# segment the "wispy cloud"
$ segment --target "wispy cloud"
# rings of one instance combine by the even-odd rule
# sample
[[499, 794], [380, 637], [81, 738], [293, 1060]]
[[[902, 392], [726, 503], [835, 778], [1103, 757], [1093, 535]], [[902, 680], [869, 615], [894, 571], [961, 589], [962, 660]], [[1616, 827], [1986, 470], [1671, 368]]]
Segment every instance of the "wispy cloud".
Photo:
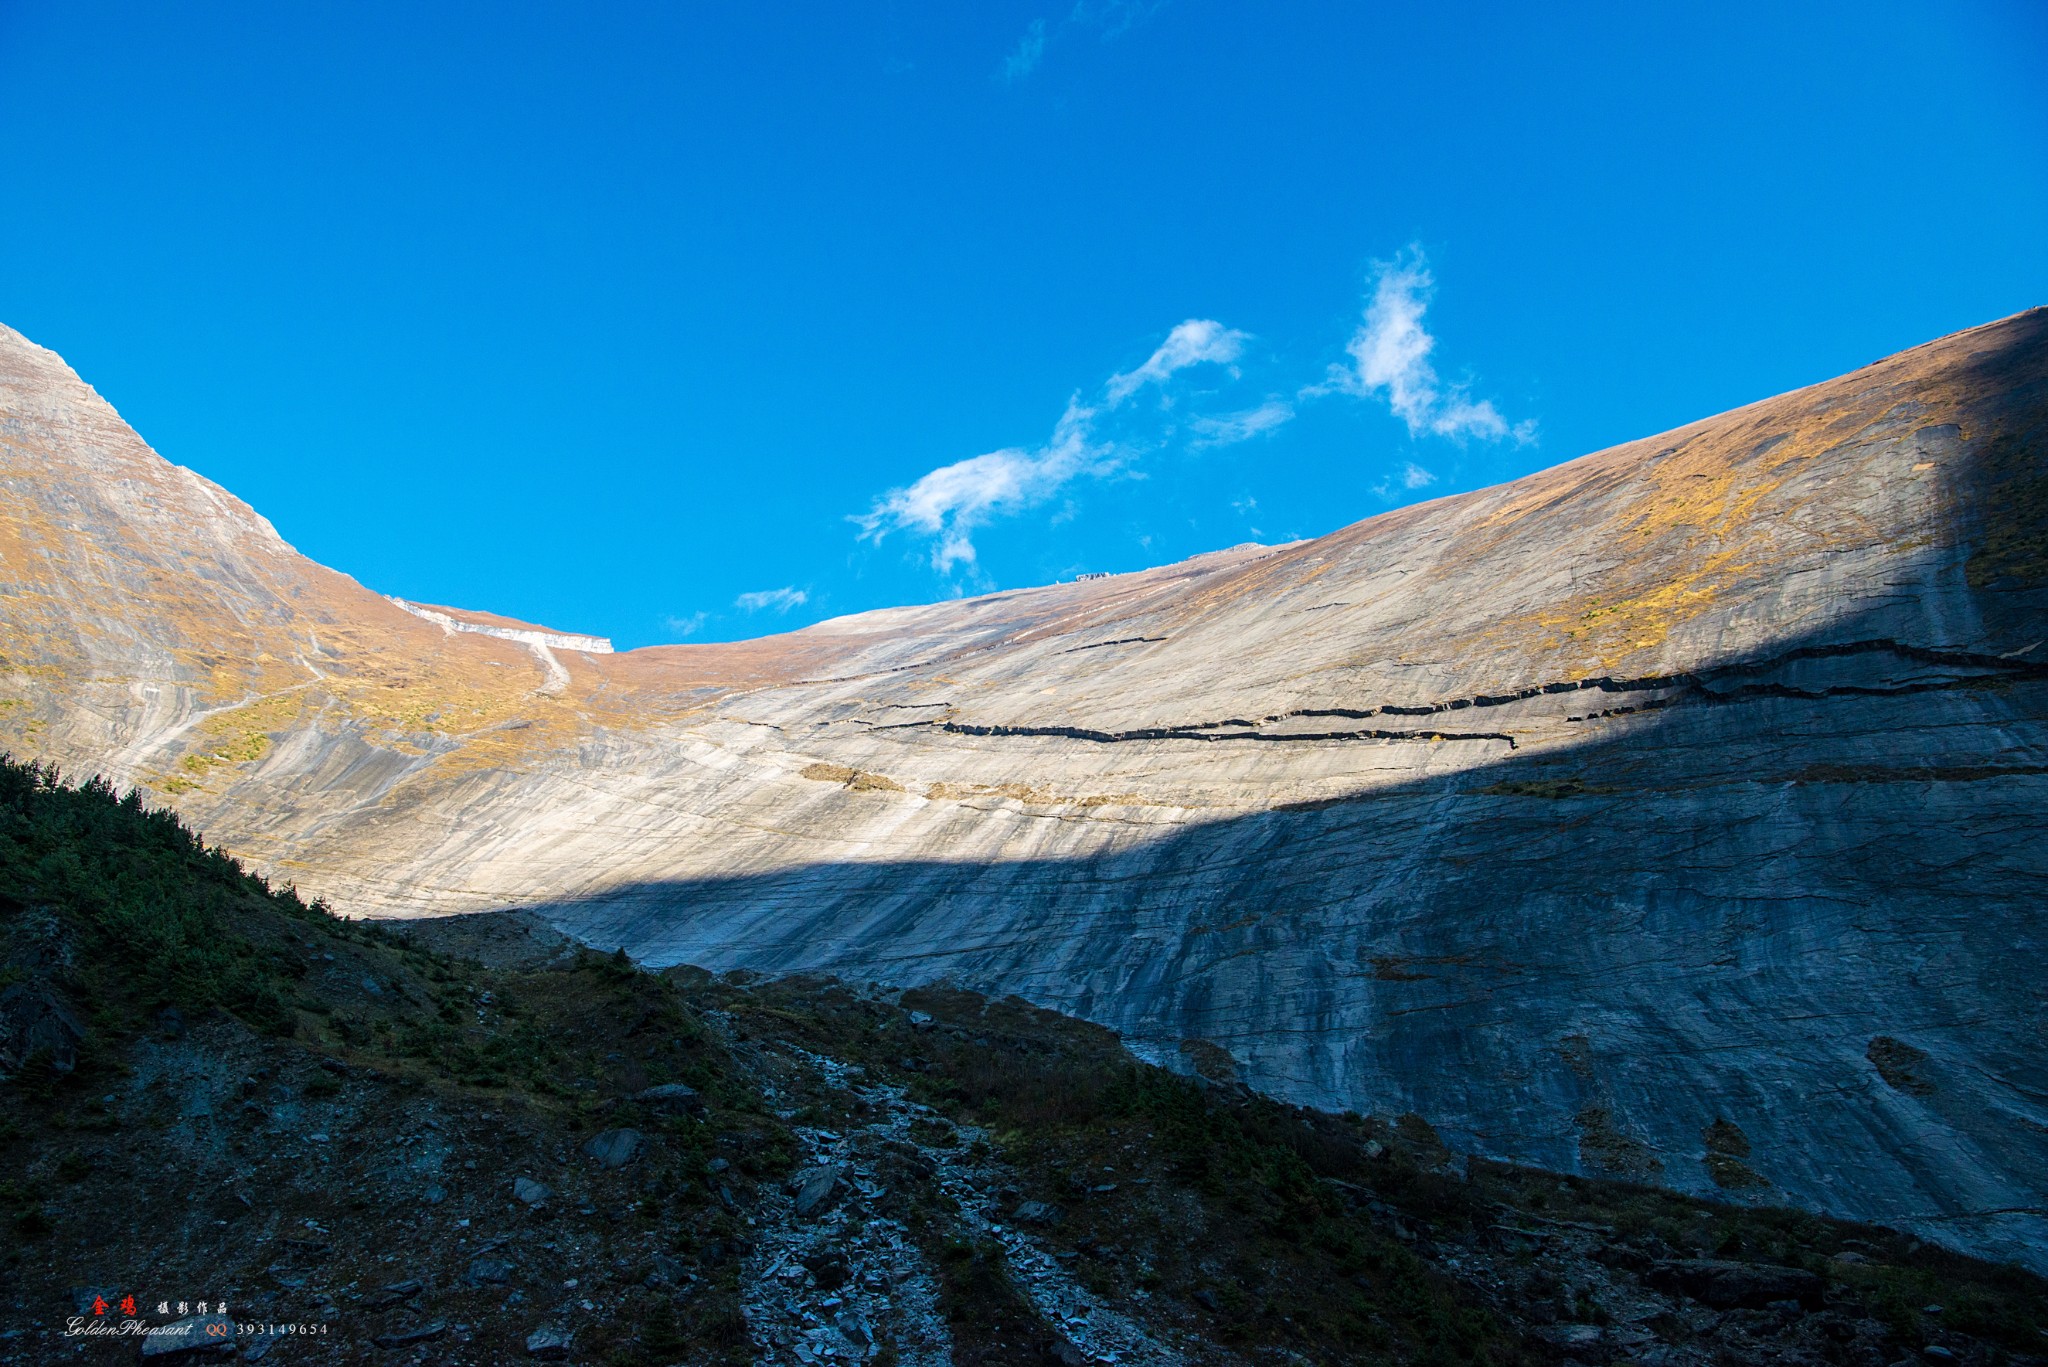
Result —
[[665, 624], [671, 632], [680, 637], [686, 637], [693, 634], [702, 628], [708, 619], [708, 613], [700, 610], [686, 617], [670, 616], [665, 617]]
[[1110, 407], [1119, 406], [1146, 384], [1161, 384], [1179, 371], [1201, 363], [1230, 364], [1241, 355], [1247, 335], [1212, 320], [1190, 319], [1174, 327], [1165, 340], [1143, 364], [1132, 371], [1112, 376], [1104, 388], [1105, 399]]
[[1068, 18], [1068, 24], [1097, 30], [1104, 41], [1114, 39], [1145, 22], [1166, 8], [1170, 0], [1077, 0]]
[[1336, 392], [1383, 399], [1415, 436], [1427, 434], [1458, 440], [1497, 441], [1510, 438], [1521, 444], [1534, 439], [1533, 420], [1510, 425], [1490, 400], [1471, 398], [1468, 385], [1441, 381], [1430, 359], [1437, 343], [1422, 323], [1435, 283], [1420, 247], [1413, 246], [1391, 261], [1378, 263], [1374, 287], [1362, 322], [1346, 346], [1350, 364], [1332, 366], [1324, 383], [1302, 391], [1305, 396]]
[[[1245, 358], [1252, 337], [1212, 319], [1190, 318], [1176, 325], [1141, 364], [1110, 375], [1090, 398], [1085, 391], [1071, 398], [1048, 439], [1040, 445], [1009, 447], [946, 464], [877, 497], [866, 512], [852, 516], [864, 540], [878, 543], [897, 531], [928, 541], [930, 566], [941, 575], [961, 574], [973, 585], [988, 586], [979, 566], [975, 535], [997, 519], [1053, 502], [1055, 525], [1074, 516], [1079, 502], [1076, 481], [1111, 475], [1142, 479], [1137, 457], [1178, 441], [1190, 449], [1221, 447], [1265, 437], [1295, 419], [1300, 402], [1337, 393], [1383, 401], [1415, 436], [1437, 436], [1459, 443], [1534, 440], [1535, 422], [1510, 423], [1490, 400], [1473, 398], [1466, 383], [1441, 380], [1431, 361], [1437, 343], [1423, 324], [1434, 283], [1420, 249], [1413, 247], [1379, 266], [1361, 320], [1347, 344], [1348, 363], [1329, 366], [1324, 381], [1268, 397], [1255, 406], [1220, 412], [1182, 412], [1194, 389], [1179, 377], [1196, 366], [1224, 367], [1235, 381], [1241, 359], [1249, 366], [1270, 364], [1272, 357]], [[1410, 459], [1386, 475], [1372, 490], [1388, 500], [1436, 485], [1438, 473]], [[1148, 390], [1158, 390], [1159, 403], [1136, 402]], [[1250, 502], [1237, 511], [1251, 516]]]
[[1031, 450], [1011, 448], [983, 454], [934, 469], [907, 487], [882, 495], [867, 514], [856, 517], [866, 538], [878, 542], [891, 530], [910, 530], [933, 538], [932, 567], [942, 575], [962, 566], [972, 571], [977, 562], [973, 533], [995, 516], [1019, 511], [1049, 499], [1072, 480], [1085, 474], [1107, 472], [1118, 461], [1115, 448], [1090, 440], [1096, 411], [1071, 400], [1047, 444]]
[[1243, 442], [1275, 430], [1295, 417], [1294, 405], [1279, 399], [1271, 399], [1255, 408], [1225, 415], [1195, 418], [1188, 425], [1196, 435], [1192, 445], [1198, 447], [1219, 447]]
[[1373, 492], [1383, 499], [1395, 497], [1396, 490], [1413, 491], [1425, 488], [1437, 482], [1438, 475], [1412, 461], [1407, 461], [1396, 471], [1388, 475], [1373, 487]]
[[1038, 66], [1043, 58], [1046, 41], [1046, 25], [1043, 18], [1032, 20], [1016, 48], [1005, 58], [1000, 69], [1001, 78], [1007, 82], [1014, 82], [1030, 75]]
[[1176, 326], [1143, 364], [1106, 380], [1097, 403], [1084, 403], [1078, 395], [1071, 399], [1046, 443], [1033, 448], [1006, 448], [938, 467], [908, 486], [881, 495], [867, 513], [855, 516], [865, 538], [879, 543], [890, 531], [909, 531], [932, 539], [931, 566], [941, 574], [978, 567], [973, 534], [998, 516], [1009, 515], [1046, 502], [1079, 477], [1106, 475], [1126, 464], [1133, 448], [1098, 432], [1103, 419], [1147, 385], [1164, 385], [1179, 372], [1200, 364], [1228, 364], [1239, 356], [1248, 336], [1212, 320], [1190, 319]]
[[1169, 0], [1077, 0], [1065, 18], [1050, 30], [1044, 17], [1032, 20], [1018, 44], [1005, 58], [998, 68], [998, 75], [1003, 81], [1013, 83], [1031, 75], [1041, 64], [1049, 41], [1071, 33], [1093, 31], [1102, 43], [1113, 40], [1148, 20], [1165, 8]]
[[808, 602], [808, 592], [791, 586], [780, 588], [742, 593], [735, 600], [735, 607], [750, 613], [766, 610], [785, 613]]

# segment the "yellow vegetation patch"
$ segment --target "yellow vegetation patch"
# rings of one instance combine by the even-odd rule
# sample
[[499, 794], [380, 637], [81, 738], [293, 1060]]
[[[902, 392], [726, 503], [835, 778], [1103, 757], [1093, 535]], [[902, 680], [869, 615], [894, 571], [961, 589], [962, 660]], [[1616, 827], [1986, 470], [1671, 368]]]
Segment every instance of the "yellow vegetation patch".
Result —
[[1724, 1119], [1718, 1118], [1701, 1131], [1705, 1149], [1703, 1162], [1716, 1185], [1728, 1190], [1751, 1190], [1770, 1186], [1770, 1182], [1741, 1161], [1751, 1155], [1752, 1147], [1746, 1135], [1738, 1126]]
[[[176, 778], [159, 785], [176, 794], [196, 786], [191, 780], [221, 765], [240, 765], [260, 760], [270, 749], [273, 736], [289, 731], [305, 709], [305, 698], [296, 691], [264, 697], [209, 719], [201, 727], [195, 748], [181, 759], [179, 767], [190, 777], [181, 780]], [[180, 788], [169, 787], [171, 781], [182, 782]]]
[[1802, 453], [1804, 444], [1788, 439], [1763, 458], [1760, 469], [1726, 463], [1707, 454], [1680, 451], [1649, 471], [1649, 491], [1630, 505], [1614, 533], [1624, 565], [1663, 568], [1667, 577], [1648, 584], [1617, 584], [1605, 592], [1579, 596], [1534, 615], [1534, 626], [1560, 644], [1583, 647], [1609, 670], [1630, 655], [1660, 646], [1676, 626], [1706, 612], [1720, 594], [1755, 567], [1753, 557], [1770, 553], [1752, 542], [1757, 505], [1783, 485], [1786, 476], [1775, 473]]
[[[413, 661], [392, 661], [389, 655], [369, 655], [350, 673], [331, 677], [324, 683], [343, 715], [361, 724], [366, 742], [415, 758], [440, 752], [432, 767], [438, 777], [512, 768], [570, 743], [589, 730], [587, 720], [559, 700], [535, 695], [532, 670], [522, 665], [506, 667], [469, 658], [440, 662], [441, 668], [424, 667]], [[445, 668], [456, 662], [468, 668]]]
[[1073, 801], [1046, 789], [1014, 782], [994, 785], [939, 782], [927, 788], [926, 797], [930, 800], [958, 800], [967, 798], [995, 796], [1006, 797], [1029, 804], [1050, 805]]
[[[1727, 592], [1821, 545], [1832, 550], [1877, 543], [1900, 531], [1849, 518], [1822, 527], [1801, 519], [1806, 506], [1785, 496], [1786, 485], [1805, 461], [1853, 441], [1872, 425], [1867, 410], [1848, 422], [1815, 414], [1773, 433], [1751, 424], [1732, 431], [1701, 433], [1632, 471], [1629, 486], [1642, 491], [1610, 515], [1600, 535], [1611, 549], [1616, 568], [1553, 605], [1499, 625], [1492, 634], [1543, 640], [1583, 662], [1571, 674], [1580, 678], [1662, 645], [1677, 627], [1706, 613]], [[1915, 420], [1933, 419], [1923, 408]]]
[[808, 780], [838, 783], [853, 791], [905, 792], [906, 788], [887, 776], [826, 762], [814, 762], [800, 771], [800, 776]]

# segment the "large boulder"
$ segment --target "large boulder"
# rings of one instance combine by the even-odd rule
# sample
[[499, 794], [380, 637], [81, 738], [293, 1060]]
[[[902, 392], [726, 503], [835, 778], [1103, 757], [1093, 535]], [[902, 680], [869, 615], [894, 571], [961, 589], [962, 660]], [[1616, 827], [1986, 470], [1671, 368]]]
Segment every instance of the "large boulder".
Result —
[[667, 1083], [650, 1087], [634, 1094], [630, 1100], [653, 1109], [673, 1113], [702, 1114], [706, 1105], [697, 1090], [682, 1083]]
[[1717, 1309], [1751, 1308], [1762, 1309], [1774, 1302], [1795, 1301], [1811, 1309], [1821, 1305], [1826, 1285], [1816, 1274], [1793, 1268], [1701, 1259], [1666, 1262], [1653, 1267], [1644, 1280], [1654, 1288], [1687, 1296]]
[[816, 1218], [828, 1212], [842, 1196], [846, 1185], [846, 1170], [838, 1165], [823, 1165], [799, 1170], [793, 1174], [784, 1187], [795, 1195], [795, 1213], [799, 1218], [808, 1219]]
[[529, 1356], [544, 1361], [559, 1361], [568, 1356], [572, 1343], [572, 1331], [560, 1328], [544, 1327], [529, 1334], [524, 1342]]
[[639, 1155], [645, 1139], [638, 1131], [626, 1128], [618, 1128], [601, 1132], [585, 1142], [583, 1152], [606, 1168], [615, 1169], [624, 1166]]

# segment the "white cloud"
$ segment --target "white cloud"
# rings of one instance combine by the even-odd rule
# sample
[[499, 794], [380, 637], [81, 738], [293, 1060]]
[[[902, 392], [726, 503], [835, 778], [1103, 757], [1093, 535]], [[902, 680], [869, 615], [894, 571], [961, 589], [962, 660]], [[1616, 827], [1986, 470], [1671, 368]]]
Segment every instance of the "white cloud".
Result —
[[776, 589], [742, 593], [735, 600], [735, 607], [751, 613], [769, 609], [783, 614], [809, 601], [807, 591], [788, 586]]
[[1192, 445], [1199, 447], [1216, 447], [1238, 443], [1271, 432], [1295, 417], [1294, 405], [1279, 399], [1273, 399], [1255, 408], [1232, 414], [1196, 418], [1188, 424], [1197, 435]]
[[940, 573], [977, 563], [971, 534], [996, 515], [1016, 512], [1049, 499], [1072, 480], [1085, 474], [1105, 473], [1118, 462], [1116, 448], [1091, 440], [1095, 410], [1081, 406], [1076, 398], [1068, 406], [1046, 445], [1030, 450], [1011, 448], [972, 457], [931, 471], [906, 488], [892, 491], [878, 499], [870, 512], [854, 519], [863, 527], [863, 536], [878, 542], [889, 530], [913, 530], [934, 538], [931, 566]]
[[1176, 326], [1143, 364], [1106, 381], [1098, 405], [1083, 405], [1078, 395], [1070, 401], [1046, 444], [1033, 448], [1005, 448], [936, 468], [908, 486], [881, 495], [867, 513], [853, 517], [865, 538], [879, 543], [890, 531], [911, 531], [932, 539], [931, 567], [942, 574], [977, 568], [973, 534], [992, 520], [1047, 502], [1077, 478], [1107, 474], [1125, 465], [1132, 448], [1098, 434], [1098, 426], [1143, 386], [1166, 383], [1181, 370], [1205, 363], [1228, 364], [1240, 355], [1247, 336], [1212, 320], [1190, 319]]
[[[1245, 442], [1270, 433], [1296, 418], [1296, 402], [1275, 396], [1252, 408], [1175, 420], [1161, 415], [1170, 407], [1175, 376], [1202, 364], [1229, 367], [1233, 378], [1251, 337], [1212, 319], [1192, 318], [1177, 324], [1141, 365], [1109, 376], [1092, 402], [1073, 397], [1048, 440], [1037, 448], [1010, 447], [947, 464], [878, 497], [866, 513], [853, 516], [863, 538], [877, 543], [899, 530], [930, 539], [930, 565], [942, 575], [962, 571], [979, 580], [975, 533], [994, 520], [1052, 501], [1078, 479], [1130, 470], [1136, 455], [1178, 437], [1195, 449]], [[1534, 422], [1509, 423], [1490, 400], [1474, 399], [1465, 384], [1442, 381], [1430, 361], [1436, 345], [1423, 322], [1434, 284], [1420, 249], [1412, 247], [1392, 261], [1380, 263], [1362, 321], [1347, 345], [1349, 364], [1331, 366], [1324, 382], [1299, 389], [1295, 401], [1336, 393], [1383, 400], [1417, 437], [1428, 433], [1458, 441], [1533, 441]], [[1437, 484], [1437, 473], [1409, 461], [1374, 488], [1383, 498]], [[1157, 406], [1130, 402], [1150, 385], [1165, 389]], [[1071, 498], [1055, 521], [1072, 516]]]
[[689, 636], [702, 628], [708, 619], [708, 613], [700, 610], [686, 617], [670, 615], [664, 619], [669, 630], [679, 636]]
[[1397, 490], [1414, 491], [1427, 487], [1437, 482], [1438, 476], [1431, 471], [1409, 460], [1403, 464], [1399, 470], [1388, 475], [1371, 488], [1373, 492], [1382, 499], [1394, 499], [1397, 495]]
[[1338, 392], [1384, 399], [1413, 435], [1429, 434], [1457, 439], [1533, 441], [1535, 423], [1527, 421], [1511, 426], [1490, 400], [1472, 400], [1466, 385], [1441, 382], [1429, 358], [1437, 343], [1422, 324], [1435, 283], [1420, 248], [1412, 246], [1394, 261], [1378, 263], [1377, 279], [1363, 321], [1346, 346], [1352, 363], [1331, 367], [1326, 383], [1303, 391], [1304, 395]]
[[1105, 397], [1110, 408], [1122, 404], [1147, 383], [1162, 383], [1179, 371], [1203, 363], [1229, 364], [1240, 356], [1248, 335], [1207, 319], [1190, 319], [1176, 326], [1146, 362], [1132, 371], [1115, 375], [1105, 385]]
[[1031, 22], [1017, 47], [1004, 61], [1000, 69], [1001, 77], [1008, 82], [1014, 82], [1031, 74], [1042, 60], [1046, 43], [1046, 23], [1041, 17]]

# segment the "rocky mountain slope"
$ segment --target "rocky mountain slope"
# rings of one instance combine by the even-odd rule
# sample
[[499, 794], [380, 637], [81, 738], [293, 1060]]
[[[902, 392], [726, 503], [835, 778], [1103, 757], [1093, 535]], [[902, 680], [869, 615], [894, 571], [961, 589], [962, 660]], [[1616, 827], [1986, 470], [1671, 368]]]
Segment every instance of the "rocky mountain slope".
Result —
[[583, 941], [640, 959], [1014, 994], [1113, 1027], [1142, 1055], [1186, 1068], [1203, 1058], [1273, 1096], [1338, 1111], [1426, 1117], [1457, 1151], [1871, 1219], [1988, 1255], [2048, 1266], [2048, 1042], [2040, 1021], [2048, 775], [2048, 311], [2037, 310], [1908, 351], [1838, 379], [1488, 490], [1408, 508], [1284, 549], [1244, 548], [1140, 574], [856, 616], [754, 643], [589, 654], [443, 627], [296, 555], [246, 505], [156, 456], [52, 354], [0, 333], [0, 744], [144, 786], [261, 868], [355, 913], [408, 916], [526, 906]]
[[1215, 1055], [1191, 1078], [1139, 1064], [1105, 1031], [1023, 1004], [955, 990], [882, 991], [816, 979], [651, 971], [579, 948], [521, 913], [374, 925], [342, 921], [273, 889], [134, 798], [0, 763], [0, 1221], [0, 1363], [206, 1360], [495, 1364], [514, 1362], [870, 1364], [1631, 1363], [1657, 1367], [2044, 1363], [2048, 1283], [1885, 1230], [1454, 1157], [1419, 1116], [1383, 1120], [1296, 1110], [1247, 1092]]

